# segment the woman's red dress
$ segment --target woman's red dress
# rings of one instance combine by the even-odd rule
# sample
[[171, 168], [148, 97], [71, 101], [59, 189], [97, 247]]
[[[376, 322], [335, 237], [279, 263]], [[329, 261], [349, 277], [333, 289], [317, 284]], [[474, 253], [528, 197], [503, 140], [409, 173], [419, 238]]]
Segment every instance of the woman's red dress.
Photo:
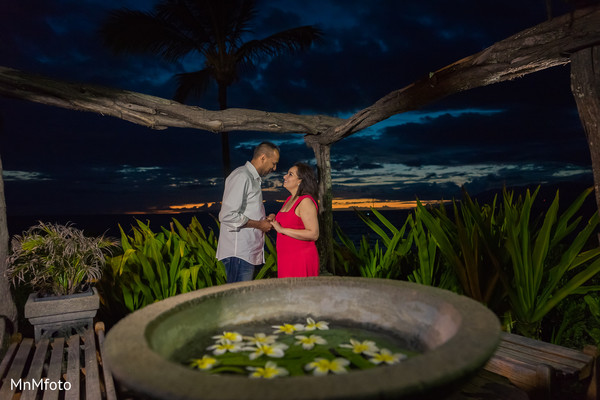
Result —
[[[319, 266], [319, 259], [317, 249], [314, 241], [306, 241], [293, 238], [277, 232], [277, 240], [276, 244], [277, 254], [278, 278], [318, 276]], [[276, 220], [285, 228], [298, 229], [306, 229], [301, 218], [295, 214], [296, 207], [306, 197], [310, 198], [318, 209], [316, 201], [309, 195], [304, 195], [299, 197], [289, 211], [285, 212], [279, 211], [276, 216]], [[291, 195], [285, 202], [283, 208], [291, 198]]]

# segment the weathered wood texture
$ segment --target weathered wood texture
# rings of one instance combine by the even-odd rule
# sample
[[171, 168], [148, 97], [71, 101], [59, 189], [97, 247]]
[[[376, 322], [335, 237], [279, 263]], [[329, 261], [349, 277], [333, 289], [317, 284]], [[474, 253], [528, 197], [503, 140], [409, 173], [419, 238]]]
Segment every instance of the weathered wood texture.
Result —
[[[4, 400], [19, 399], [23, 400], [34, 399], [52, 400], [61, 399], [116, 400], [117, 396], [113, 380], [109, 370], [102, 362], [101, 354], [104, 337], [104, 327], [103, 323], [97, 323], [95, 336], [93, 328], [86, 330], [82, 335], [76, 334], [68, 337], [65, 348], [65, 338], [42, 339], [35, 345], [33, 339], [27, 338], [13, 342], [0, 363], [0, 399]], [[43, 383], [46, 378], [49, 384]], [[98, 340], [98, 346], [96, 342], [96, 336]]]
[[600, 210], [600, 44], [580, 50], [572, 54], [571, 59], [571, 89], [575, 99], [586, 137], [588, 142], [592, 164], [596, 201]]
[[[508, 333], [503, 333], [499, 347], [487, 364], [485, 369], [496, 374], [507, 377], [513, 384], [527, 392], [532, 399], [546, 399], [555, 398], [558, 393], [568, 393], [574, 385], [580, 384], [595, 387], [594, 371], [596, 360], [594, 356], [584, 352]], [[579, 398], [585, 398], [587, 390], [583, 390]], [[587, 400], [598, 400], [595, 396], [587, 396]], [[577, 398], [574, 393], [572, 398]]]
[[[7, 223], [6, 205], [4, 191], [4, 184], [3, 179], [0, 179], [0, 319], [4, 319], [0, 327], [0, 354], [2, 353], [6, 335], [17, 330], [17, 310], [11, 294], [9, 281], [6, 277], [7, 266], [6, 261], [9, 250], [9, 235]], [[2, 176], [3, 168], [1, 158], [0, 161], [0, 177]], [[2, 122], [0, 119], [0, 134], [2, 129]]]
[[340, 119], [328, 116], [313, 116], [278, 113], [264, 111], [232, 108], [220, 111], [212, 111], [192, 106], [188, 106], [171, 100], [129, 91], [80, 83], [64, 82], [0, 66], [0, 95], [74, 110], [87, 111], [118, 118], [155, 129], [164, 129], [168, 127], [191, 128], [215, 132], [244, 130], [280, 133], [293, 133], [316, 134], [340, 123]]
[[317, 162], [317, 169], [319, 185], [319, 194], [318, 198], [319, 206], [319, 228], [320, 234], [317, 243], [318, 251], [320, 258], [320, 274], [322, 274], [328, 269], [335, 273], [333, 242], [332, 229], [333, 224], [332, 203], [332, 191], [330, 150], [330, 146], [314, 142], [312, 146]]

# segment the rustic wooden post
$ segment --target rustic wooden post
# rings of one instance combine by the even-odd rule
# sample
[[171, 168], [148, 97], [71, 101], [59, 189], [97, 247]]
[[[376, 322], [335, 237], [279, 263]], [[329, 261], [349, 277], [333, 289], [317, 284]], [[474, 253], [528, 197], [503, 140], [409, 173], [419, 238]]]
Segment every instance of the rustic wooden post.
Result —
[[593, 173], [596, 202], [600, 211], [600, 45], [596, 45], [574, 52], [571, 56], [571, 89], [575, 99], [580, 117], [588, 143], [590, 152]]
[[311, 140], [312, 137], [306, 137], [307, 144], [312, 147], [316, 157], [319, 183], [319, 225], [320, 233], [317, 245], [320, 257], [320, 274], [329, 271], [335, 275], [335, 261], [333, 247], [333, 236], [332, 191], [331, 166], [330, 159], [330, 144], [324, 144], [320, 143], [316, 140]]
[[[2, 177], [2, 162], [0, 158], [0, 319], [4, 318], [12, 323], [12, 330], [16, 333], [17, 325], [17, 310], [11, 293], [10, 286], [6, 273], [7, 266], [6, 261], [8, 255], [9, 239], [9, 235], [7, 225], [6, 205], [4, 193], [4, 183]], [[2, 350], [5, 332], [0, 332], [0, 354]], [[0, 327], [5, 325], [0, 323]]]

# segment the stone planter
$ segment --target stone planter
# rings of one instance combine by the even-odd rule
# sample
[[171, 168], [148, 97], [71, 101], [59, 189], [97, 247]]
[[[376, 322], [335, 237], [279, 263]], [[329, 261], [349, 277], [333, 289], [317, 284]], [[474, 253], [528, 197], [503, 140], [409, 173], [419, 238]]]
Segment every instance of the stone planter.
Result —
[[35, 338], [36, 342], [43, 337], [50, 337], [56, 332], [67, 329], [88, 328], [93, 328], [93, 320], [99, 307], [99, 296], [96, 288], [92, 288], [92, 290], [88, 292], [65, 296], [45, 297], [39, 297], [37, 293], [30, 294], [24, 308], [24, 312], [25, 316], [34, 327]]
[[[127, 316], [109, 331], [105, 343], [105, 360], [117, 380], [128, 388], [150, 398], [223, 400], [256, 399], [266, 400], [353, 399], [440, 398], [450, 394], [454, 384], [469, 377], [483, 366], [493, 353], [499, 341], [500, 325], [495, 315], [479, 303], [447, 291], [412, 283], [391, 280], [341, 277], [315, 277], [260, 280], [212, 287], [177, 296], [155, 303]], [[267, 380], [228, 375], [215, 375], [192, 369], [169, 359], [173, 354], [186, 349], [185, 344], [204, 334], [221, 328], [268, 320], [300, 320], [309, 315], [319, 320], [342, 321], [359, 326], [375, 327], [400, 336], [419, 347], [422, 353], [399, 364], [351, 372], [340, 375], [287, 377]]]

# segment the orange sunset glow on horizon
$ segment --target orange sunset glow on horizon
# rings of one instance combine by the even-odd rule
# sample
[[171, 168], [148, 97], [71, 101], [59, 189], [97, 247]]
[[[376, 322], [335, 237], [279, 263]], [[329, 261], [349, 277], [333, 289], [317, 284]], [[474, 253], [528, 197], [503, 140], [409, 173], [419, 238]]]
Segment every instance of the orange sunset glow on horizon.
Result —
[[[332, 201], [332, 209], [337, 211], [355, 209], [359, 209], [361, 210], [373, 208], [377, 209], [400, 210], [412, 209], [417, 207], [417, 201], [415, 200], [408, 201], [392, 200], [385, 200], [365, 198], [351, 199], [334, 198]], [[440, 200], [419, 200], [423, 205], [434, 204], [439, 204]]]
[[[332, 201], [332, 209], [335, 211], [354, 210], [352, 209], [367, 210], [373, 208], [380, 210], [406, 210], [415, 208], [418, 205], [416, 200], [407, 201], [374, 199], [370, 198], [357, 198], [353, 199], [335, 198]], [[176, 214], [190, 212], [195, 212], [214, 211], [220, 209], [220, 202], [204, 202], [202, 203], [189, 203], [185, 204], [171, 205], [165, 208], [155, 208], [143, 211], [131, 211], [124, 213], [129, 215], [144, 214]], [[423, 205], [437, 204], [448, 201], [432, 200], [419, 200]], [[283, 203], [283, 200], [277, 200], [276, 203]]]

